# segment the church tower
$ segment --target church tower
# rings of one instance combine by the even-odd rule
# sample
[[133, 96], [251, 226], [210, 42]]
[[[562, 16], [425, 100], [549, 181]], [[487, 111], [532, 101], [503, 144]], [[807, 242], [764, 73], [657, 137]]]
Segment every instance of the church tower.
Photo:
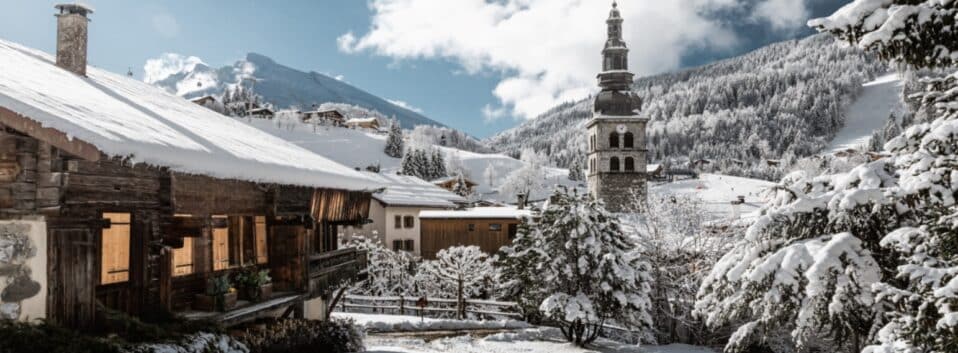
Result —
[[649, 119], [640, 117], [641, 100], [632, 90], [633, 74], [628, 71], [628, 49], [622, 37], [622, 17], [614, 1], [607, 22], [608, 38], [602, 51], [603, 67], [598, 79], [601, 90], [595, 98], [593, 118], [586, 124], [588, 143], [588, 183], [590, 192], [595, 198], [603, 200], [610, 211], [615, 212], [629, 211], [636, 201], [644, 201], [647, 193], [646, 156], [646, 124]]

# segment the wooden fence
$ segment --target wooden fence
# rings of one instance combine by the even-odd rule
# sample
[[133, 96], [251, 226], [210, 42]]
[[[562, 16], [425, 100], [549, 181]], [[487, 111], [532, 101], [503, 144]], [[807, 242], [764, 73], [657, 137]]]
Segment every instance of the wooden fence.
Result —
[[[422, 316], [434, 318], [455, 318], [458, 311], [458, 299], [426, 298], [427, 305], [423, 308], [417, 305], [420, 298], [416, 297], [383, 297], [346, 295], [336, 309], [343, 312]], [[480, 300], [466, 299], [465, 304], [465, 312], [482, 319], [501, 319], [506, 318], [521, 319], [522, 317], [515, 302], [506, 302], [487, 300]]]

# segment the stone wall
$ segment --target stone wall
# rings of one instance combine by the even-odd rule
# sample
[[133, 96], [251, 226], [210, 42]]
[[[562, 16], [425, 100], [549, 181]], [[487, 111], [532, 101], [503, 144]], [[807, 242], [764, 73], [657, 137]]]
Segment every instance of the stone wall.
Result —
[[17, 320], [27, 321], [46, 317], [47, 277], [47, 234], [45, 221], [0, 221], [0, 319]]

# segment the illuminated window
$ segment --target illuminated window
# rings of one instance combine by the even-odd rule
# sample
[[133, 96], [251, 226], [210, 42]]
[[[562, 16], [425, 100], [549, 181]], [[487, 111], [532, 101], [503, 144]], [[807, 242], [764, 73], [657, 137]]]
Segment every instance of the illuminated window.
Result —
[[267, 231], [265, 217], [257, 216], [255, 219], [255, 226], [254, 230], [255, 234], [255, 241], [256, 263], [259, 264], [264, 264], [268, 263]]
[[[214, 227], [212, 236], [213, 270], [216, 271], [228, 269], [230, 266], [230, 250], [229, 227], [215, 228]], [[216, 218], [225, 218], [225, 216], [217, 216]]]
[[183, 247], [178, 249], [173, 249], [173, 276], [185, 276], [194, 273], [194, 238], [190, 237], [183, 238]]
[[130, 227], [131, 215], [128, 213], [104, 213], [103, 218], [111, 222], [110, 228], [102, 229], [101, 244], [101, 278], [100, 283], [104, 285], [126, 282], [129, 280], [130, 260]]

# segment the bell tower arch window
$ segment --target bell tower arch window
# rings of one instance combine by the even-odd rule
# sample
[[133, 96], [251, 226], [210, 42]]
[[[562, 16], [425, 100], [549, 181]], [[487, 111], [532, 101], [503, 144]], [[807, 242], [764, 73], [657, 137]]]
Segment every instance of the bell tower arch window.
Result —
[[634, 137], [633, 133], [629, 132], [628, 132], [624, 134], [623, 148], [634, 148]]
[[609, 134], [609, 144], [610, 148], [619, 148], [619, 135], [614, 132]]
[[635, 171], [635, 163], [634, 158], [630, 157], [626, 157], [624, 161], [625, 167], [625, 171], [630, 172], [631, 172]]
[[618, 172], [620, 169], [620, 161], [618, 157], [612, 157], [610, 160], [610, 171], [614, 172]]

